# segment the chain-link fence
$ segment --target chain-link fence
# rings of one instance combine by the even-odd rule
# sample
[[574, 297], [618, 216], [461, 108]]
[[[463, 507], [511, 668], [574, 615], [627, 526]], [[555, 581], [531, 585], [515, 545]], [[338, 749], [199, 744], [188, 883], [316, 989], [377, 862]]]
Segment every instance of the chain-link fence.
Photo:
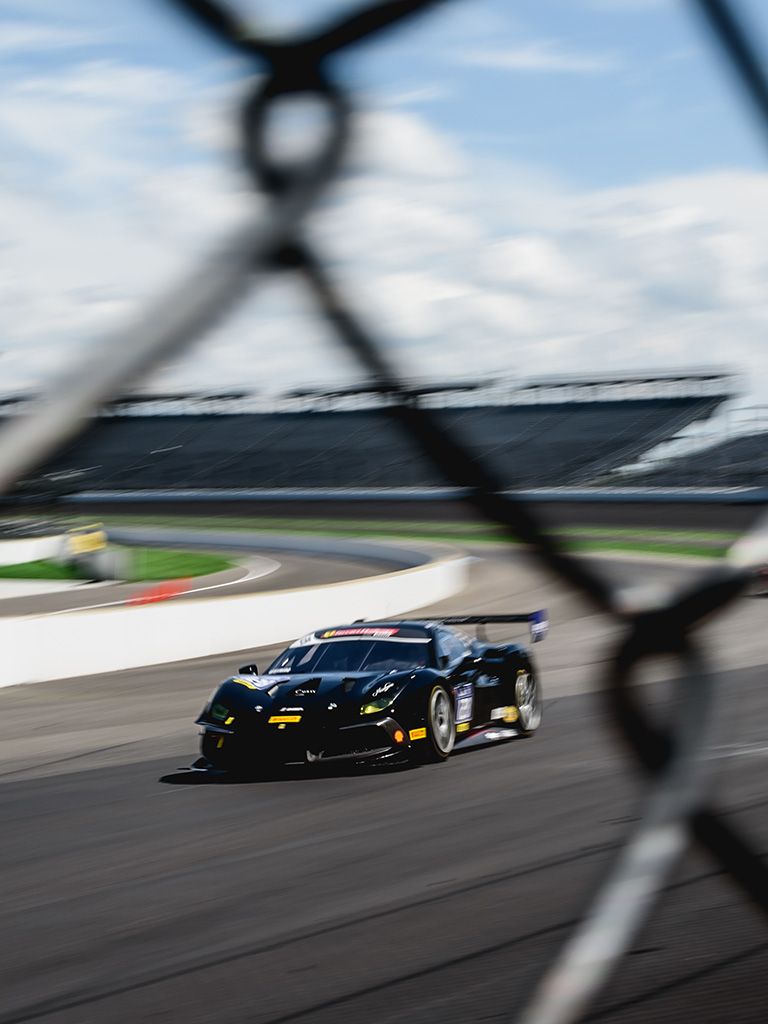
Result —
[[[248, 217], [172, 290], [145, 309], [141, 318], [100, 343], [98, 356], [71, 367], [27, 415], [17, 417], [0, 431], [0, 494], [94, 424], [91, 417], [105, 403], [170, 356], [183, 350], [271, 272], [291, 273], [301, 280], [341, 345], [351, 354], [377, 390], [390, 398], [386, 408], [447, 482], [464, 489], [466, 500], [508, 540], [525, 542], [540, 564], [621, 626], [621, 638], [604, 682], [604, 701], [630, 752], [649, 775], [643, 816], [625, 843], [605, 883], [554, 964], [549, 967], [518, 1019], [528, 1024], [561, 1024], [581, 1018], [638, 932], [662, 886], [692, 840], [698, 843], [727, 872], [746, 898], [768, 911], [768, 872], [753, 846], [707, 799], [706, 751], [713, 723], [714, 679], [696, 633], [703, 620], [725, 608], [745, 587], [747, 571], [734, 567], [707, 572], [659, 606], [629, 606], [625, 591], [567, 552], [545, 529], [529, 505], [504, 494], [492, 472], [409, 391], [388, 351], [353, 307], [303, 232], [305, 219], [341, 169], [354, 127], [351, 95], [334, 73], [334, 64], [350, 47], [443, 4], [445, 0], [395, 0], [367, 5], [320, 28], [280, 41], [263, 38], [229, 9], [209, 0], [174, 0], [180, 13], [196, 19], [209, 32], [265, 72], [240, 109], [242, 153], [255, 187], [270, 198], [265, 213]], [[271, 153], [267, 120], [283, 96], [309, 95], [327, 112], [329, 128], [317, 151], [298, 166], [281, 164]], [[693, 0], [756, 106], [762, 127], [768, 127], [768, 85], [760, 62], [730, 5], [716, 0]], [[667, 654], [679, 660], [676, 709], [668, 731], [661, 731], [645, 711], [640, 689], [631, 685], [642, 661]], [[737, 547], [747, 561], [768, 551], [761, 526]]]

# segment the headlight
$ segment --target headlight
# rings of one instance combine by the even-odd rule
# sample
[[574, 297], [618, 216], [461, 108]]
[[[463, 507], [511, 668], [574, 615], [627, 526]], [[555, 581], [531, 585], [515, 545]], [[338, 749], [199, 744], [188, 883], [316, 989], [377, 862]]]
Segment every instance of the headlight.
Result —
[[360, 712], [362, 715], [375, 714], [384, 710], [390, 706], [403, 690], [399, 689], [384, 695], [369, 703], [363, 705]]
[[220, 686], [217, 685], [211, 692], [204, 706], [202, 714], [208, 713], [211, 709], [214, 699], [218, 693]]

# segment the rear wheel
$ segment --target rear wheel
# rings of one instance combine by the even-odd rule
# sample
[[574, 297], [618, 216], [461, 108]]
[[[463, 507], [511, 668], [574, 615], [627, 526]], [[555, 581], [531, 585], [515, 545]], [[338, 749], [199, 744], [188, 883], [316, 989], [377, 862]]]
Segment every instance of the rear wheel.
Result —
[[515, 699], [519, 714], [518, 727], [521, 735], [525, 737], [531, 736], [540, 727], [542, 716], [542, 692], [535, 675], [529, 668], [527, 671], [519, 671], [515, 684]]
[[426, 738], [416, 743], [414, 751], [414, 760], [421, 763], [438, 763], [447, 759], [453, 748], [455, 741], [455, 719], [452, 701], [448, 693], [443, 686], [438, 685], [432, 688], [428, 701], [426, 719]]

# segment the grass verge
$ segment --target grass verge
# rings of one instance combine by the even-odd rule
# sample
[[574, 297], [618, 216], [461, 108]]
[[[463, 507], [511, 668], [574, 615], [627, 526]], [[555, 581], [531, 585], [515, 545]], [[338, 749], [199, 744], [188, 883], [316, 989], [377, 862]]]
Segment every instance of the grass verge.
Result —
[[132, 569], [127, 582], [158, 581], [187, 577], [193, 577], [211, 574], [232, 568], [232, 561], [216, 554], [204, 552], [137, 547], [132, 549]]
[[[502, 533], [485, 522], [392, 520], [342, 520], [336, 519], [210, 516], [126, 516], [109, 516], [106, 524], [186, 528], [203, 530], [268, 532], [363, 538], [391, 538], [465, 544], [497, 542], [503, 538]], [[723, 557], [729, 544], [739, 536], [738, 531], [704, 531], [635, 527], [572, 526], [556, 527], [552, 532], [573, 552], [601, 552], [643, 554], [716, 559]]]
[[0, 566], [0, 578], [9, 579], [71, 580], [78, 580], [82, 578], [72, 566], [61, 565], [52, 561], [44, 560], [5, 566]]
[[[204, 552], [137, 547], [129, 549], [131, 554], [125, 582], [151, 582], [206, 575], [229, 569], [233, 564], [230, 560], [215, 554]], [[0, 566], [0, 579], [79, 580], [88, 578], [76, 566], [63, 565], [47, 559], [10, 566]]]
[[[462, 545], [497, 542], [503, 539], [502, 532], [485, 522], [362, 519], [354, 520], [318, 518], [194, 515], [166, 515], [154, 516], [124, 514], [105, 517], [106, 526], [145, 526], [223, 531], [238, 531], [363, 538], [386, 538], [453, 543]], [[552, 531], [569, 550], [576, 552], [648, 554], [655, 556], [692, 557], [718, 559], [724, 556], [728, 547], [739, 535], [738, 531], [713, 531], [635, 527], [588, 526], [575, 524], [557, 527]], [[219, 556], [202, 552], [172, 551], [150, 548], [135, 550], [138, 565], [131, 579], [149, 581], [207, 574], [231, 567], [231, 563]], [[36, 578], [59, 579], [79, 578], [60, 566], [51, 567], [51, 563], [30, 563], [25, 567], [0, 567], [0, 578]], [[86, 517], [73, 517], [72, 523], [92, 521]]]

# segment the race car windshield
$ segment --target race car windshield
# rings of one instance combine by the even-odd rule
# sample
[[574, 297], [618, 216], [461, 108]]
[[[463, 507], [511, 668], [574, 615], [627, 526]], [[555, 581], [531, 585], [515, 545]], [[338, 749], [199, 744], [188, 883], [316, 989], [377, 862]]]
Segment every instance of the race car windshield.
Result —
[[350, 639], [342, 641], [320, 642], [310, 645], [290, 648], [283, 652], [269, 668], [267, 674], [283, 674], [316, 672], [350, 672], [383, 671], [424, 667], [429, 665], [429, 643], [424, 641], [404, 642], [398, 641]]

